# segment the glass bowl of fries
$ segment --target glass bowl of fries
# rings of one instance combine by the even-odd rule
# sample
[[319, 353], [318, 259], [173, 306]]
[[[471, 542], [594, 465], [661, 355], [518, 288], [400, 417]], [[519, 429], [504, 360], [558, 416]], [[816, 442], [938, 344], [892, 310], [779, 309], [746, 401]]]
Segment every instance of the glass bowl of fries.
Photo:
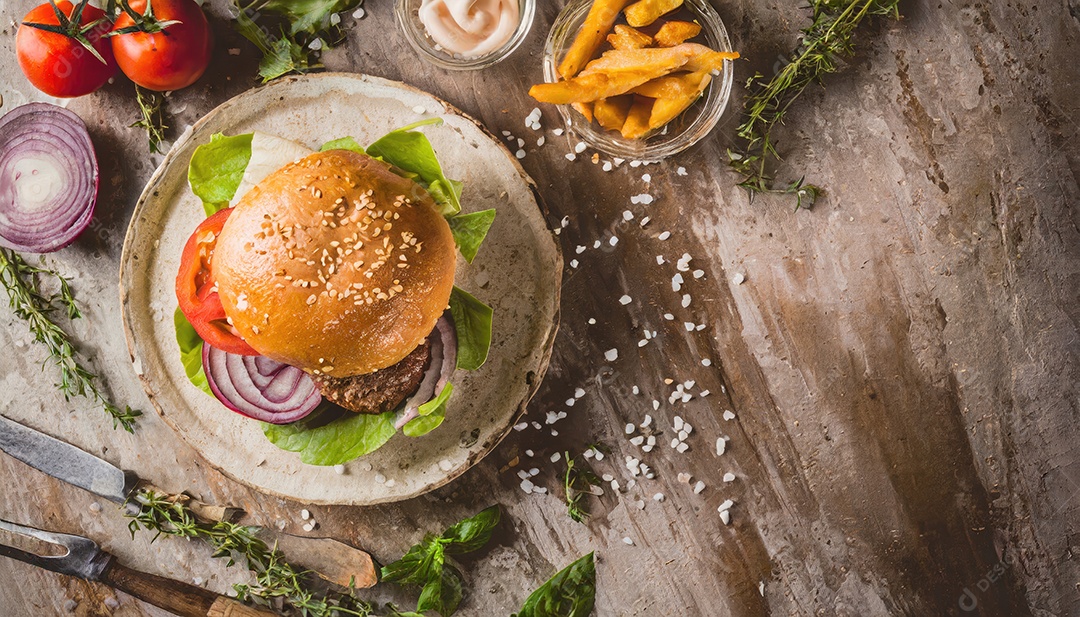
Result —
[[[634, 29], [620, 12], [627, 3], [621, 0], [571, 0], [556, 18], [547, 40], [544, 53], [544, 77], [547, 84], [562, 84], [560, 76], [575, 55], [577, 66], [570, 71], [580, 76], [607, 71], [603, 84], [613, 83], [639, 68], [612, 61], [613, 56], [601, 52], [631, 49], [630, 55], [643, 50], [654, 66], [640, 68], [642, 74], [660, 75], [624, 94], [587, 103], [577, 102], [556, 105], [570, 132], [591, 147], [610, 156], [630, 160], [657, 161], [681, 152], [706, 137], [716, 125], [727, 107], [733, 82], [733, 59], [739, 56], [734, 53], [724, 24], [708, 0], [684, 0], [676, 10], [663, 10], [677, 3], [670, 0], [648, 0], [636, 3], [637, 8], [664, 14], [662, 18], [633, 16], [639, 21], [651, 21], [648, 26]], [[589, 53], [578, 37], [591, 13], [609, 15], [604, 25], [591, 24], [593, 31], [606, 38], [595, 52]], [[673, 71], [660, 65], [683, 48], [712, 51], [711, 62], [703, 64], [694, 59]], [[570, 99], [573, 93], [564, 91], [557, 94]], [[672, 37], [670, 30], [688, 30]]]

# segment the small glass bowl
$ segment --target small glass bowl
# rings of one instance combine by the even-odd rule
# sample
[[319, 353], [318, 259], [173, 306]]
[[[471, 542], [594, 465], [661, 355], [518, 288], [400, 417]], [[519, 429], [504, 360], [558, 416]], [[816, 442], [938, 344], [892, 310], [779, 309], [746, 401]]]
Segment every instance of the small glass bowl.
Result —
[[518, 0], [520, 20], [519, 25], [509, 40], [501, 47], [487, 54], [472, 58], [466, 58], [452, 54], [440, 48], [434, 40], [427, 34], [426, 29], [419, 17], [419, 10], [423, 0], [397, 0], [395, 11], [398, 24], [409, 43], [422, 58], [442, 68], [453, 70], [470, 70], [481, 69], [494, 65], [507, 57], [519, 47], [529, 33], [535, 14], [536, 0]]
[[[657, 161], [683, 151], [707, 136], [721, 118], [729, 101], [733, 80], [733, 62], [725, 59], [722, 73], [713, 79], [702, 97], [663, 129], [644, 139], [636, 140], [625, 139], [616, 132], [608, 131], [589, 121], [569, 105], [559, 105], [558, 109], [570, 132], [594, 149], [614, 157], [630, 160]], [[557, 66], [573, 42], [594, 0], [572, 0], [558, 15], [549, 34], [544, 51], [544, 78], [549, 84], [558, 81]], [[730, 52], [732, 48], [726, 29], [715, 9], [705, 0], [685, 0], [684, 6], [702, 27], [701, 34], [688, 42], [700, 42], [717, 51]]]

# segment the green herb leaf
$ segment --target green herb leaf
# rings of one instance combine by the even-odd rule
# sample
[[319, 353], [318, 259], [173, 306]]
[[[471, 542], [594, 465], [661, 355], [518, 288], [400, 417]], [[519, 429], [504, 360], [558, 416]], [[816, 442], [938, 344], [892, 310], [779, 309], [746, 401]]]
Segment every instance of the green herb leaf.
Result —
[[457, 368], [464, 370], [477, 370], [485, 363], [491, 343], [493, 310], [475, 297], [455, 286], [451, 294], [449, 303], [458, 341]]
[[446, 178], [432, 146], [424, 134], [413, 130], [421, 126], [442, 124], [442, 118], [432, 118], [392, 131], [368, 146], [367, 153], [405, 171], [416, 174], [416, 181], [426, 188], [444, 216], [453, 216], [461, 212], [460, 197], [461, 184]]
[[344, 137], [327, 142], [320, 147], [320, 151], [325, 151], [337, 149], [350, 150], [362, 154], [366, 154], [364, 148], [357, 143], [354, 138], [350, 136]]
[[594, 553], [589, 553], [574, 562], [556, 574], [527, 598], [521, 610], [512, 617], [586, 617], [592, 613], [595, 601], [595, 572]]
[[457, 554], [473, 552], [480, 549], [488, 543], [501, 518], [501, 508], [497, 505], [492, 505], [474, 516], [463, 520], [449, 528], [442, 534], [442, 538], [447, 541], [446, 551], [451, 554]]
[[174, 314], [174, 323], [177, 342], [180, 348], [181, 360], [188, 378], [196, 387], [213, 397], [214, 395], [208, 383], [204, 370], [202, 360], [202, 352], [204, 343], [181, 310], [177, 308]]
[[309, 465], [328, 466], [342, 464], [369, 453], [384, 445], [395, 433], [395, 412], [391, 411], [381, 414], [360, 414], [348, 412], [346, 416], [318, 426], [319, 418], [310, 416], [298, 422], [284, 425], [263, 424], [264, 435], [275, 445], [284, 450], [300, 453], [301, 462]]
[[402, 429], [404, 434], [411, 437], [418, 437], [426, 434], [438, 427], [444, 421], [447, 403], [453, 391], [453, 386], [448, 381], [437, 397], [421, 405], [418, 409], [420, 416], [406, 423]]
[[410, 548], [402, 558], [382, 568], [380, 577], [383, 581], [422, 586], [416, 612], [435, 611], [444, 617], [448, 617], [455, 612], [463, 596], [463, 580], [459, 568], [447, 558], [447, 553], [458, 554], [472, 552], [481, 548], [489, 541], [493, 530], [500, 518], [500, 507], [496, 505], [483, 510], [473, 517], [461, 521], [448, 529], [441, 536], [425, 535], [422, 542]]
[[588, 496], [592, 494], [591, 490], [592, 486], [600, 486], [601, 481], [586, 464], [576, 462], [575, 458], [570, 456], [569, 452], [564, 452], [564, 458], [566, 465], [564, 480], [565, 499], [567, 504], [567, 511], [572, 520], [583, 524], [590, 516], [589, 509], [589, 504], [586, 500]]
[[196, 148], [189, 164], [188, 179], [193, 193], [202, 200], [207, 217], [226, 207], [235, 194], [240, 184], [251, 157], [252, 133], [233, 136], [226, 136], [217, 132], [211, 137], [211, 141]]
[[447, 219], [455, 241], [462, 255], [468, 263], [472, 263], [496, 216], [495, 208], [466, 214], [461, 214]]

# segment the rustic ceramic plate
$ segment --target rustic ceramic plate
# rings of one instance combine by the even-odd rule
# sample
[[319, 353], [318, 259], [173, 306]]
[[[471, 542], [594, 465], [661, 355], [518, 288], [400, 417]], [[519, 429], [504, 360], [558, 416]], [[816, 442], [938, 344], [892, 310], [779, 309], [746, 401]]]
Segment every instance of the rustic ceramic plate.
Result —
[[[177, 141], [147, 185], [137, 205], [124, 244], [120, 283], [125, 330], [133, 363], [155, 408], [168, 424], [215, 467], [240, 482], [272, 494], [312, 503], [362, 505], [408, 499], [448, 483], [482, 458], [510, 429], [545, 374], [557, 326], [562, 264], [559, 248], [546, 224], [533, 183], [499, 141], [458, 110], [428, 94], [396, 82], [353, 74], [323, 74], [285, 79], [242, 94], [213, 110]], [[432, 142], [449, 177], [464, 180], [463, 212], [496, 207], [498, 216], [475, 262], [467, 265], [459, 256], [457, 284], [494, 307], [494, 342], [486, 365], [476, 372], [457, 371], [445, 424], [425, 437], [415, 439], [398, 434], [378, 451], [346, 465], [346, 472], [301, 464], [298, 454], [278, 449], [264, 437], [260, 423], [230, 412], [187, 381], [181, 362], [171, 317], [175, 308], [174, 283], [183, 244], [204, 216], [200, 202], [190, 191], [185, 177], [193, 150], [217, 132], [236, 134], [260, 130], [315, 148], [329, 140], [351, 134], [363, 145], [394, 129], [433, 114], [445, 119], [444, 125], [422, 129]]]

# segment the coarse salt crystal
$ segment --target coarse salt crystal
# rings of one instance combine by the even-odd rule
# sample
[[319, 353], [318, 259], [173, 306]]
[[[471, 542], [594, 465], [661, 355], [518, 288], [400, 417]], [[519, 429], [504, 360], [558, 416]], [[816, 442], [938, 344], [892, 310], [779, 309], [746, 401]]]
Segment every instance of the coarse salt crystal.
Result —
[[334, 466], [334, 470], [336, 474], [341, 475], [345, 474], [345, 467], [343, 464], [339, 464]]
[[609, 244], [612, 246], [616, 246], [618, 244], [619, 240], [617, 236], [612, 236], [609, 240]]
[[396, 480], [394, 479], [388, 479], [384, 485], [388, 488], [393, 488], [396, 484]]
[[579, 261], [576, 259], [571, 259], [570, 264], [571, 268], [577, 268], [579, 265]]
[[672, 235], [669, 231], [665, 231], [658, 235], [658, 240], [665, 241]]
[[560, 452], [554, 452], [550, 457], [550, 461], [553, 463], [558, 462], [561, 458], [562, 456]]
[[302, 509], [301, 512], [301, 516], [302, 520], [310, 520], [311, 516], [310, 511], [306, 509]]
[[605, 359], [610, 362], [614, 362], [618, 357], [618, 350], [614, 348], [609, 350], [604, 353]]
[[545, 143], [546, 140], [544, 136], [541, 136], [537, 141], [536, 143], [537, 147], [542, 147]]
[[683, 441], [688, 437], [689, 433], [684, 430], [682, 430], [678, 432], [678, 440]]
[[530, 449], [526, 449], [525, 452], [526, 456], [531, 457], [535, 456], [534, 455], [534, 451]]
[[686, 331], [690, 332], [694, 330], [695, 326], [693, 323], [689, 322], [684, 322], [684, 326], [686, 330]]
[[366, 13], [365, 8], [361, 7], [352, 13], [353, 18], [358, 19], [362, 19]]
[[664, 261], [665, 261], [663, 256], [661, 255], [657, 255], [656, 258], [657, 265], [663, 265]]
[[692, 478], [692, 477], [689, 473], [681, 472], [677, 475], [677, 479], [679, 483], [688, 484]]
[[629, 537], [623, 537], [623, 542], [628, 545], [634, 545], [634, 541]]
[[575, 398], [579, 399], [584, 397], [586, 393], [584, 389], [583, 389], [579, 387], [575, 389], [574, 396]]
[[573, 153], [566, 153], [565, 158], [569, 161], [573, 161], [576, 159], [576, 155]]
[[568, 406], [572, 406], [576, 403], [576, 399], [572, 398], [566, 400], [565, 404]]
[[726, 422], [727, 421], [733, 420], [736, 416], [734, 413], [729, 410], [725, 410], [723, 413], [723, 418]]
[[595, 249], [600, 247], [602, 243], [601, 242], [600, 240], [596, 240], [593, 245], [594, 250]]
[[517, 424], [513, 427], [515, 431], [521, 431], [525, 430], [528, 426], [528, 422], [524, 422]]
[[648, 414], [646, 414], [643, 421], [640, 426], [643, 428], [648, 427], [652, 422], [652, 416]]
[[677, 168], [676, 172], [678, 176], [684, 176], [688, 175], [686, 170], [685, 167], [681, 166]]
[[552, 132], [555, 136], [559, 136], [563, 135], [564, 131], [565, 130], [561, 128], [557, 128], [552, 131]]
[[691, 298], [690, 294], [683, 294], [681, 302], [681, 306], [684, 308], [688, 308], [691, 303]]
[[663, 493], [655, 493], [653, 497], [654, 501], [660, 502], [664, 501], [665, 497]]
[[718, 511], [723, 512], [721, 511], [729, 510], [734, 504], [733, 500], [727, 499], [718, 507]]
[[636, 395], [640, 394], [640, 389], [637, 385], [633, 385], [635, 386], [632, 386], [632, 394]]
[[724, 454], [726, 450], [726, 439], [722, 437], [717, 439], [716, 446], [716, 453], [718, 457]]
[[630, 435], [634, 433], [636, 428], [634, 424], [632, 423], [627, 423], [624, 430], [626, 435]]
[[703, 277], [705, 273], [703, 270], [699, 269], [692, 271], [692, 275], [695, 279], [699, 279]]
[[597, 323], [595, 319], [596, 318], [591, 318], [587, 321], [590, 325], [594, 325]]
[[737, 273], [733, 276], [732, 280], [735, 285], [741, 285], [745, 280], [745, 275], [741, 273]]
[[583, 153], [587, 148], [587, 144], [584, 142], [580, 142], [574, 147], [574, 152], [578, 154]]
[[380, 484], [385, 484], [387, 480], [384, 474], [380, 473], [376, 473], [375, 478], [376, 482]]
[[693, 426], [689, 423], [684, 421], [684, 425], [683, 429], [688, 435], [693, 432]]
[[579, 245], [575, 248], [576, 254], [580, 254], [587, 250], [587, 247], [583, 245]]
[[681, 453], [685, 453], [689, 448], [689, 445], [684, 442], [680, 442], [676, 448], [677, 452]]
[[608, 172], [612, 171], [613, 167], [612, 163], [608, 161], [605, 161], [602, 167], [603, 171]]
[[723, 481], [727, 483], [733, 482], [736, 478], [735, 474], [730, 472], [726, 472], [723, 477]]
[[644, 436], [639, 435], [629, 439], [630, 443], [636, 446], [639, 446], [643, 444], [645, 440]]
[[445, 472], [451, 470], [453, 466], [451, 462], [447, 459], [442, 459], [438, 464], [440, 469]]
[[632, 302], [632, 298], [628, 295], [624, 295], [619, 298], [619, 303], [625, 306], [626, 305], [630, 304]]
[[533, 482], [529, 479], [525, 479], [521, 481], [519, 487], [527, 494], [531, 494], [535, 486]]
[[629, 210], [625, 210], [623, 213], [623, 218], [625, 221], [629, 221], [633, 219], [634, 218], [634, 214]]
[[525, 150], [523, 149], [519, 149], [515, 154], [516, 158], [521, 159], [525, 158], [526, 154]]
[[651, 175], [646, 173], [642, 175], [642, 180], [646, 183], [650, 183], [651, 181]]
[[417, 114], [423, 114], [427, 111], [426, 110], [423, 106], [419, 105], [412, 107], [412, 111]]
[[730, 524], [730, 510], [722, 510], [719, 515], [722, 522], [726, 525]]
[[712, 363], [711, 359], [706, 358], [701, 360], [701, 365], [705, 367], [709, 367]]
[[693, 487], [693, 492], [696, 494], [700, 494], [705, 488], [705, 483], [699, 480]]
[[673, 416], [673, 428], [677, 431], [681, 430], [684, 424], [684, 420], [679, 415]]

